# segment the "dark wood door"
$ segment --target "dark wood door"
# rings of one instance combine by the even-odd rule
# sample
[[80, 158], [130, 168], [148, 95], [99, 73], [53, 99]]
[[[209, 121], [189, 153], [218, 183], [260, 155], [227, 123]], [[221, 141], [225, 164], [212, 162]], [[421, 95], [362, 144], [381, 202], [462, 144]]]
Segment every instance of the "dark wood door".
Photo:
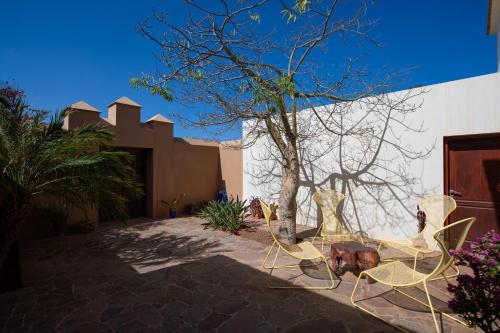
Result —
[[[148, 149], [119, 148], [119, 150], [126, 151], [130, 153], [135, 157], [132, 165], [136, 172], [137, 180], [139, 183], [144, 185], [144, 193], [146, 193], [147, 173], [147, 157]], [[127, 196], [128, 202], [128, 214], [130, 218], [141, 217], [146, 215], [146, 199], [145, 194], [139, 197], [134, 198]]]
[[[116, 150], [128, 152], [135, 157], [132, 163], [132, 166], [136, 172], [137, 181], [144, 186], [143, 189], [145, 194], [147, 191], [146, 185], [147, 183], [147, 165], [149, 149], [132, 148], [118, 147], [117, 146]], [[128, 199], [127, 205], [129, 218], [132, 218], [146, 216], [146, 194], [138, 197], [132, 197], [125, 193], [122, 194]], [[112, 219], [103, 211], [99, 211], [99, 221], [104, 222]]]
[[477, 217], [476, 221], [469, 233], [468, 240], [474, 240], [490, 229], [494, 228], [498, 231], [500, 216], [500, 137], [478, 137], [472, 138], [448, 139], [445, 143], [445, 149], [447, 153], [447, 176], [445, 173], [448, 194], [453, 196], [458, 204], [455, 212], [451, 214], [450, 222], [454, 222], [467, 217]]

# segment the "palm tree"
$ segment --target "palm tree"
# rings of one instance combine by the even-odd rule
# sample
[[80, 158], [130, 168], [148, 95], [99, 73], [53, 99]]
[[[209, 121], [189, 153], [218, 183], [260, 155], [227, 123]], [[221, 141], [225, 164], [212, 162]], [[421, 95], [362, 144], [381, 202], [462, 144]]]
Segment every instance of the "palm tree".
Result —
[[112, 150], [114, 135], [109, 129], [100, 125], [89, 125], [69, 132], [63, 129], [64, 117], [71, 111], [68, 109], [51, 115], [45, 111], [35, 110], [25, 103], [23, 92], [8, 87], [0, 88], [0, 269], [10, 248], [16, 242], [16, 232], [20, 225], [24, 223], [37, 198], [43, 198], [43, 202], [60, 202], [67, 206], [75, 207], [85, 211], [98, 208], [117, 220], [126, 221], [127, 214], [125, 194], [138, 195], [142, 193], [141, 185], [135, 181], [135, 173], [130, 164], [132, 157], [129, 153]]

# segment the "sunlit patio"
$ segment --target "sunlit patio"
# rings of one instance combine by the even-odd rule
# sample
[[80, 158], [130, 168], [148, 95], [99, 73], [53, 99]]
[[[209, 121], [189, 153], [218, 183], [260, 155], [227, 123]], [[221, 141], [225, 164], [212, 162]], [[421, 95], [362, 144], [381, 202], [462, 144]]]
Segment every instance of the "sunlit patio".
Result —
[[[52, 331], [63, 332], [140, 331], [187, 332], [191, 331], [250, 332], [389, 332], [395, 329], [353, 307], [350, 302], [350, 295], [357, 277], [349, 271], [336, 280], [337, 287], [331, 290], [311, 291], [301, 289], [293, 290], [273, 290], [266, 287], [267, 271], [260, 267], [271, 239], [262, 220], [248, 222], [249, 227], [242, 230], [240, 236], [204, 228], [202, 219], [190, 217], [157, 221], [143, 219], [131, 220], [128, 230], [109, 224], [103, 224], [92, 234], [46, 239], [21, 248], [22, 273], [25, 287], [21, 290], [0, 295], [0, 321], [5, 331]], [[426, 309], [391, 291], [379, 297], [366, 300], [366, 306], [373, 307], [378, 314], [409, 331], [418, 332], [433, 331], [434, 326], [431, 315]], [[277, 274], [277, 283], [304, 285], [327, 283], [326, 271], [306, 269]], [[431, 285], [434, 305], [441, 310], [446, 309], [445, 283], [437, 280]], [[445, 318], [439, 318], [444, 332], [464, 332], [468, 329]], [[361, 295], [372, 295], [388, 290], [363, 280]], [[307, 238], [314, 234], [314, 230], [299, 227], [298, 237]], [[422, 262], [422, 270], [433, 266], [433, 259]], [[420, 298], [424, 295], [422, 291], [414, 289], [410, 292]]]

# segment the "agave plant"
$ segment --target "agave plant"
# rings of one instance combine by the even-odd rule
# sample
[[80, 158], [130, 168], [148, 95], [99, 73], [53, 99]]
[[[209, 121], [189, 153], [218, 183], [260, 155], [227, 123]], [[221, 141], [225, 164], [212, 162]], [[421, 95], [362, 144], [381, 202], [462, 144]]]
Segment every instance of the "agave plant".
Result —
[[208, 221], [207, 225], [211, 226], [215, 229], [220, 229], [236, 233], [241, 227], [243, 223], [245, 214], [248, 210], [248, 206], [246, 204], [246, 200], [240, 201], [238, 198], [234, 199], [232, 198], [226, 202], [224, 201], [210, 201], [204, 209], [199, 214], [199, 216]]
[[142, 188], [135, 180], [135, 173], [130, 164], [132, 157], [129, 153], [112, 150], [115, 135], [108, 129], [99, 125], [89, 125], [69, 132], [63, 129], [64, 118], [70, 111], [69, 109], [51, 114], [45, 111], [35, 110], [25, 103], [24, 94], [20, 91], [8, 87], [0, 88], [0, 212], [0, 268], [10, 247], [16, 240], [16, 231], [25, 220], [35, 203], [35, 199], [41, 198], [50, 202], [63, 202], [68, 206], [79, 208], [84, 211], [98, 208], [117, 220], [125, 221], [127, 217], [126, 193], [132, 196], [142, 194]]

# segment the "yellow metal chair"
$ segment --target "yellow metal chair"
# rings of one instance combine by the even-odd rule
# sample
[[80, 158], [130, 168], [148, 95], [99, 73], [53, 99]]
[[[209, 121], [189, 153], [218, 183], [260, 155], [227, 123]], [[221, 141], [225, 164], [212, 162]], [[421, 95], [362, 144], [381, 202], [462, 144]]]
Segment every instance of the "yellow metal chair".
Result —
[[[414, 270], [416, 266], [419, 256], [423, 259], [425, 255], [433, 252], [437, 250], [438, 243], [433, 237], [436, 231], [443, 227], [445, 222], [448, 217], [457, 207], [455, 200], [449, 196], [443, 195], [432, 195], [420, 199], [418, 203], [420, 207], [426, 214], [426, 223], [424, 229], [414, 237], [403, 240], [381, 240], [378, 249], [379, 252], [383, 244], [384, 245], [394, 248], [414, 257]], [[455, 265], [450, 266], [455, 270], [456, 273], [446, 277], [452, 277], [458, 275], [459, 271]]]
[[[273, 242], [262, 264], [263, 267], [270, 270], [267, 283], [269, 288], [286, 289], [330, 289], [334, 288], [335, 284], [332, 273], [329, 267], [326, 257], [311, 243], [306, 241], [296, 244], [285, 244], [280, 242], [273, 232], [271, 226], [271, 216], [272, 212], [264, 202], [260, 201], [261, 206], [270, 232], [273, 239]], [[271, 284], [271, 280], [272, 274], [275, 269], [288, 268], [293, 268], [315, 266], [322, 264], [324, 263], [330, 279], [331, 284], [327, 286], [312, 286], [308, 287], [294, 286], [279, 286]], [[307, 260], [309, 261], [320, 260], [316, 263], [308, 264], [304, 264], [276, 266], [276, 261], [281, 250], [293, 258], [301, 260]], [[272, 265], [268, 266], [266, 264], [269, 256], [274, 248], [278, 248], [277, 249]]]
[[[401, 328], [393, 325], [376, 314], [361, 306], [354, 301], [354, 297], [359, 283], [363, 276], [368, 276], [380, 283], [390, 286], [396, 291], [430, 308], [437, 332], [441, 332], [436, 318], [435, 312], [439, 312], [443, 315], [466, 326], [466, 323], [446, 313], [439, 311], [433, 307], [427, 285], [428, 282], [434, 280], [438, 276], [443, 274], [453, 263], [454, 259], [450, 254], [450, 250], [459, 250], [462, 246], [465, 240], [471, 225], [475, 222], [476, 218], [468, 218], [463, 220], [456, 222], [438, 230], [433, 236], [441, 251], [441, 257], [439, 262], [432, 272], [428, 274], [421, 273], [407, 266], [402, 261], [395, 261], [381, 265], [377, 267], [363, 271], [359, 275], [351, 296], [351, 301], [353, 305], [374, 316], [401, 330]], [[404, 287], [414, 287], [423, 284], [428, 303], [422, 301], [398, 289]], [[443, 240], [446, 232], [451, 239], [448, 241]]]
[[339, 193], [332, 189], [321, 189], [313, 194], [312, 199], [318, 204], [322, 211], [323, 221], [313, 238], [313, 244], [318, 234], [322, 237], [321, 250], [323, 253], [325, 241], [330, 242], [354, 241], [359, 241], [364, 244], [363, 238], [352, 233], [343, 226], [336, 212], [338, 206], [345, 198], [343, 194]]

